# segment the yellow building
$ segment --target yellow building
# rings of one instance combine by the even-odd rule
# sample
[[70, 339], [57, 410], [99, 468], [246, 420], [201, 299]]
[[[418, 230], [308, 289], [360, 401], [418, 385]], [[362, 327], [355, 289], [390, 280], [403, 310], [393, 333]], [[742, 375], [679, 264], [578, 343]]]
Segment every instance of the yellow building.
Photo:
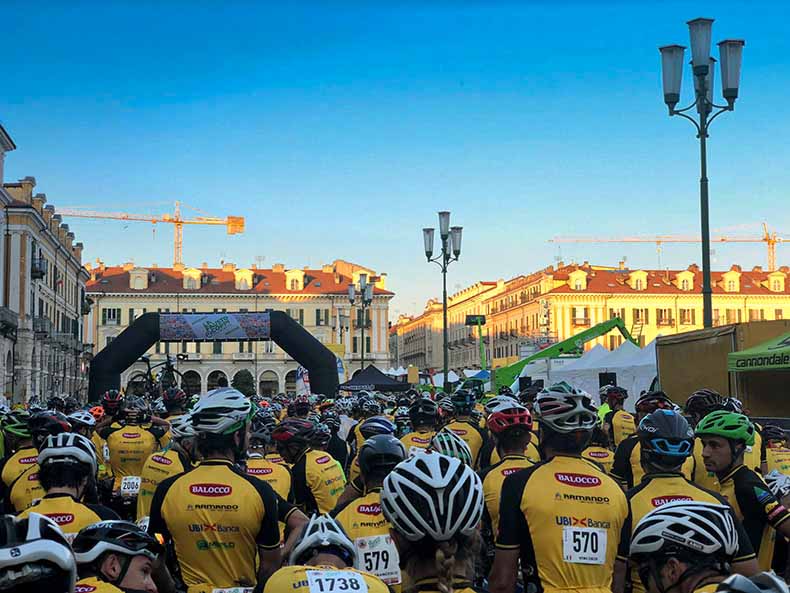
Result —
[[[0, 332], [2, 339], [0, 362], [3, 366], [4, 396], [15, 401], [26, 401], [36, 396], [44, 400], [55, 394], [86, 395], [87, 389], [83, 339], [83, 316], [85, 312], [85, 284], [88, 278], [81, 261], [83, 244], [74, 242], [75, 236], [57, 213], [44, 194], [33, 192], [37, 181], [32, 177], [26, 177], [18, 182], [1, 184], [0, 200], [3, 204], [5, 239], [2, 243], [2, 306], [0, 310]], [[0, 143], [9, 151], [6, 132], [0, 128]]]
[[[156, 266], [143, 267], [128, 263], [121, 266], [89, 265], [90, 279], [86, 291], [93, 304], [85, 327], [97, 351], [105, 347], [141, 314], [148, 312], [248, 312], [278, 310], [286, 312], [343, 359], [346, 371], [350, 375], [359, 370], [362, 356], [362, 327], [364, 322], [365, 363], [384, 368], [389, 361], [387, 325], [389, 302], [395, 294], [386, 289], [386, 275], [343, 260], [337, 260], [318, 269], [302, 268], [288, 269], [282, 264], [275, 264], [271, 269], [239, 268], [233, 263], [224, 262], [220, 268], [211, 268], [205, 263], [198, 267], [163, 268]], [[260, 394], [294, 391], [298, 363], [272, 342], [241, 342], [209, 342], [157, 343], [149, 353], [152, 364], [162, 362], [167, 355], [181, 355], [177, 365], [186, 380], [188, 391], [195, 393], [214, 388], [223, 377], [229, 382], [242, 369], [251, 372]], [[363, 272], [374, 284], [373, 302], [366, 310], [366, 321], [362, 316], [362, 309], [348, 302], [348, 284], [357, 284]], [[138, 363], [121, 375], [121, 382], [124, 386], [129, 376], [145, 368]]]
[[[694, 264], [683, 270], [628, 269], [622, 264], [616, 267], [595, 266], [587, 263], [567, 265], [560, 262], [555, 270], [553, 266], [505, 281], [477, 283], [448, 299], [448, 313], [450, 368], [458, 371], [479, 365], [478, 345], [470, 328], [463, 326], [466, 314], [486, 314], [485, 339], [488, 366], [497, 368], [514, 362], [546, 345], [567, 339], [603, 321], [619, 317], [642, 346], [657, 336], [684, 332], [702, 328], [701, 270]], [[773, 272], [765, 272], [758, 266], [746, 272], [734, 264], [729, 270], [712, 272], [714, 325], [721, 325], [743, 321], [783, 319], [790, 317], [790, 268], [784, 266]], [[442, 303], [431, 299], [422, 314], [415, 317], [402, 317], [391, 327], [390, 340], [397, 350], [392, 366], [413, 364], [422, 370], [442, 368]], [[597, 343], [614, 350], [624, 340], [618, 332], [610, 333], [586, 344], [589, 349]]]

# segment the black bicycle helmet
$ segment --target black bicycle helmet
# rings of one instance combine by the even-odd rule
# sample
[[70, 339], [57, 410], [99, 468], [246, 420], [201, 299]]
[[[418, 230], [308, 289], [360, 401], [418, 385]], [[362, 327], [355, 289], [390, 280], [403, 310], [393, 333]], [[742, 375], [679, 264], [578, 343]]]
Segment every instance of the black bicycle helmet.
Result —
[[693, 451], [694, 433], [687, 421], [683, 416], [671, 410], [659, 409], [645, 416], [641, 421], [637, 429], [643, 458], [652, 464], [667, 470], [680, 466]]
[[686, 414], [701, 418], [713, 411], [724, 409], [725, 402], [725, 398], [715, 391], [707, 388], [696, 390], [687, 400], [685, 406], [685, 410]]
[[762, 427], [761, 435], [764, 441], [784, 441], [787, 436], [784, 430], [780, 426], [772, 424], [767, 424]]
[[358, 456], [358, 460], [361, 472], [363, 476], [374, 473], [386, 475], [390, 471], [399, 463], [405, 459], [406, 455], [406, 450], [401, 441], [389, 434], [380, 434], [367, 439], [360, 448]]
[[396, 427], [394, 423], [385, 416], [376, 416], [365, 419], [360, 425], [358, 430], [364, 439], [368, 439], [376, 435], [389, 434], [391, 435], [395, 433]]
[[[77, 535], [71, 544], [78, 565], [92, 565], [101, 559], [105, 553], [116, 553], [123, 556], [146, 556], [153, 561], [164, 550], [157, 540], [134, 523], [120, 520], [109, 520], [96, 523], [83, 528]], [[122, 580], [123, 574], [116, 581]]]
[[436, 402], [427, 397], [423, 397], [416, 400], [409, 408], [409, 414], [412, 425], [416, 426], [435, 423], [438, 413], [438, 407]]
[[28, 423], [33, 442], [35, 448], [40, 449], [47, 437], [65, 432], [71, 432], [72, 427], [66, 416], [59, 411], [47, 410], [32, 415]]
[[307, 420], [296, 418], [286, 418], [272, 431], [272, 438], [276, 443], [284, 445], [296, 445], [304, 447], [308, 447], [313, 440], [315, 435], [315, 424]]
[[272, 440], [272, 433], [276, 426], [276, 419], [269, 413], [258, 412], [253, 417], [250, 423], [250, 437], [254, 439], [259, 439], [268, 445]]

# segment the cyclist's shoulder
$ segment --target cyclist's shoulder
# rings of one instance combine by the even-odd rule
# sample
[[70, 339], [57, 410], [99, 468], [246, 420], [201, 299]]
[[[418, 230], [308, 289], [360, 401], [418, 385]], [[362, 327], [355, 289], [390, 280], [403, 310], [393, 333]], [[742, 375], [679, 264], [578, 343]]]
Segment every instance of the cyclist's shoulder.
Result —
[[84, 506], [95, 514], [101, 520], [120, 520], [119, 516], [116, 512], [109, 508], [105, 506], [100, 504], [88, 503], [83, 503], [83, 507]]
[[123, 593], [121, 589], [112, 584], [94, 577], [89, 577], [77, 581], [75, 588], [75, 593]]

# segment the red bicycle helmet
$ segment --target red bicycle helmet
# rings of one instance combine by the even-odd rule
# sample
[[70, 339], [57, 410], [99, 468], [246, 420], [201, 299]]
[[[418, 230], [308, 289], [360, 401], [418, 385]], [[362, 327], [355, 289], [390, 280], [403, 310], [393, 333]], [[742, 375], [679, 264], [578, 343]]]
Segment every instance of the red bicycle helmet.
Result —
[[123, 400], [123, 395], [117, 390], [112, 389], [104, 393], [102, 397], [102, 406], [107, 414], [114, 414], [119, 411]]
[[510, 428], [523, 426], [526, 430], [530, 430], [532, 426], [532, 416], [527, 408], [519, 405], [506, 404], [494, 409], [487, 419], [487, 426], [492, 433], [499, 434]]
[[188, 397], [185, 391], [178, 387], [170, 387], [164, 391], [162, 398], [163, 403], [167, 406], [180, 405], [186, 404]]
[[314, 438], [316, 430], [315, 424], [310, 421], [298, 418], [286, 418], [272, 431], [272, 437], [275, 442], [285, 445], [297, 444], [296, 445], [308, 446]]

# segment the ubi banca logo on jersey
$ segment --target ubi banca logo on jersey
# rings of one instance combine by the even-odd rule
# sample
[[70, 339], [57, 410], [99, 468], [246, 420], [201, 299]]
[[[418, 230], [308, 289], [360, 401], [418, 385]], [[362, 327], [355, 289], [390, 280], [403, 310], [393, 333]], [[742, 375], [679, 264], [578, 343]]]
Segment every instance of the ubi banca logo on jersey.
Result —
[[560, 483], [576, 487], [593, 487], [601, 485], [602, 481], [599, 477], [583, 474], [573, 473], [557, 472], [555, 475], [555, 479]]
[[319, 464], [325, 464], [329, 462], [330, 460], [330, 456], [326, 455], [316, 459], [316, 463]]
[[582, 518], [570, 516], [555, 516], [556, 524], [562, 526], [575, 526], [591, 528], [599, 528], [606, 529], [610, 528], [611, 523], [607, 521], [600, 521], [587, 517], [582, 517]]
[[358, 506], [357, 511], [362, 514], [371, 515], [377, 515], [381, 513], [381, 505], [377, 503], [372, 504], [362, 504]]
[[65, 525], [69, 524], [73, 522], [75, 518], [74, 514], [70, 513], [53, 513], [49, 514], [46, 514], [46, 516], [53, 520], [53, 521], [59, 525]]
[[174, 462], [171, 460], [166, 457], [159, 455], [152, 455], [152, 460], [157, 463], [164, 465], [170, 465]]
[[694, 499], [692, 497], [684, 495], [667, 495], [663, 496], [656, 497], [651, 500], [651, 504], [655, 507], [659, 507], [673, 502], [682, 501], [691, 501]]
[[213, 497], [221, 497], [230, 495], [232, 492], [232, 487], [229, 485], [219, 484], [204, 483], [200, 484], [192, 484], [189, 489], [192, 494], [200, 496]]
[[267, 475], [273, 473], [273, 468], [261, 468], [247, 467], [247, 473], [251, 475]]
[[18, 463], [24, 465], [37, 463], [37, 456], [27, 456], [29, 457], [24, 457], [19, 459]]

